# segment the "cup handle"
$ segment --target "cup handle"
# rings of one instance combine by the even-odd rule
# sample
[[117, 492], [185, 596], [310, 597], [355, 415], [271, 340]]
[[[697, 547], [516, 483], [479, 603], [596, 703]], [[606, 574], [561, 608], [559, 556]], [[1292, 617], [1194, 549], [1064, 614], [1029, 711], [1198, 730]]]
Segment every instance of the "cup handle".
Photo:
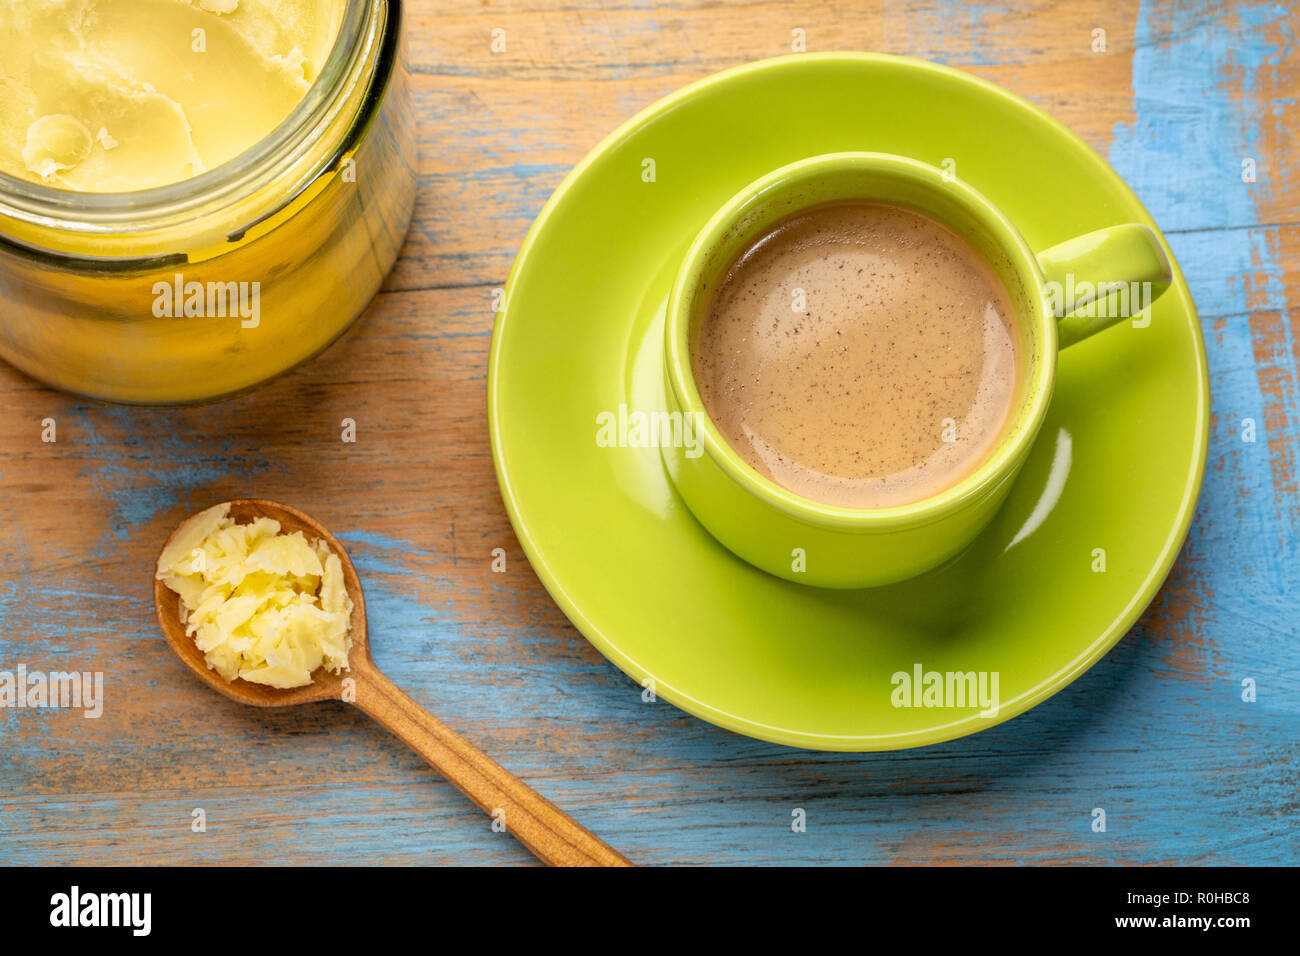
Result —
[[1079, 236], [1045, 250], [1036, 257], [1044, 273], [1047, 309], [1058, 318], [1059, 347], [1064, 348], [1137, 314], [1146, 308], [1168, 288], [1172, 278], [1170, 264], [1154, 232], [1144, 224], [1130, 223], [1109, 227]]

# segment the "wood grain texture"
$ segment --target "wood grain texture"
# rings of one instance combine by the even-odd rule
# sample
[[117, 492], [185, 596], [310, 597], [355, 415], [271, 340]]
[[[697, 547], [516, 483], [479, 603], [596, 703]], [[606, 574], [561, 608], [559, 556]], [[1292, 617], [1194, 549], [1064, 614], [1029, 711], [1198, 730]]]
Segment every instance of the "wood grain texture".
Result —
[[[320, 359], [251, 395], [215, 406], [178, 410], [124, 409], [77, 401], [0, 367], [0, 666], [104, 671], [106, 708], [98, 720], [60, 711], [0, 710], [0, 862], [529, 863], [530, 856], [402, 745], [342, 703], [274, 712], [241, 707], [204, 689], [167, 650], [153, 620], [148, 568], [163, 538], [182, 516], [216, 501], [253, 495], [293, 503], [335, 530], [364, 576], [374, 660], [402, 689], [637, 863], [1300, 863], [1300, 504], [1296, 495], [1300, 428], [1300, 313], [1296, 312], [1300, 193], [1294, 166], [1300, 63], [1296, 16], [1286, 3], [1007, 3], [972, 9], [956, 2], [657, 3], [416, 1], [411, 41], [421, 138], [419, 208], [402, 258], [365, 319]], [[971, 70], [1036, 102], [1109, 158], [1165, 229], [1198, 303], [1210, 355], [1214, 415], [1209, 468], [1190, 539], [1158, 600], [1116, 650], [1073, 685], [1028, 714], [962, 741], [889, 755], [813, 754], [741, 738], [653, 702], [569, 627], [526, 565], [498, 498], [486, 436], [484, 383], [493, 301], [528, 225], [569, 168], [616, 125], [663, 94], [720, 68], [788, 51], [794, 27], [806, 30], [809, 49], [862, 49], [919, 55]], [[1091, 833], [1091, 808], [1107, 808], [1107, 832]], [[506, 29], [507, 53], [490, 53], [491, 29]], [[342, 418], [356, 419], [357, 443], [340, 442]], [[58, 443], [41, 442], [43, 418], [57, 420]], [[807, 810], [807, 833], [791, 833], [792, 809]], [[507, 573], [491, 572], [492, 549], [505, 549]], [[1093, 29], [1106, 30], [1107, 53], [1090, 51]], [[1241, 701], [1244, 678], [1258, 684], [1258, 702]], [[207, 832], [191, 832], [193, 809], [206, 811]], [[1242, 159], [1256, 160], [1257, 181], [1242, 182]]]

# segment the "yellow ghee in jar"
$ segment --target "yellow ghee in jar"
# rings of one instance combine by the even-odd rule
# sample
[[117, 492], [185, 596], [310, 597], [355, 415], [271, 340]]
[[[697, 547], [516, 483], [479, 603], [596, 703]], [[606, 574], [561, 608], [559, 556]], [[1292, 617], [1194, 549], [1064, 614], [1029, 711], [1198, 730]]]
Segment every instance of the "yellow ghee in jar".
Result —
[[344, 6], [335, 0], [6, 0], [0, 6], [0, 170], [17, 178], [83, 192], [121, 192], [165, 185], [205, 172], [237, 156], [262, 139], [287, 117], [315, 79], [337, 36]]
[[[218, 399], [257, 386], [323, 351], [365, 310], [398, 255], [414, 207], [416, 150], [401, 3], [386, 0], [0, 0], [0, 304], [0, 358], [48, 385], [113, 402], [172, 404]], [[173, 142], [146, 121], [163, 115], [181, 140], [179, 151], [164, 156], [159, 144]], [[114, 79], [107, 92], [91, 90], [86, 77]], [[223, 48], [228, 56], [218, 70], [206, 59]], [[173, 70], [150, 71], [158, 60], [187, 65]], [[75, 85], [86, 98], [52, 95]], [[178, 105], [169, 112], [160, 106], [163, 95]]]

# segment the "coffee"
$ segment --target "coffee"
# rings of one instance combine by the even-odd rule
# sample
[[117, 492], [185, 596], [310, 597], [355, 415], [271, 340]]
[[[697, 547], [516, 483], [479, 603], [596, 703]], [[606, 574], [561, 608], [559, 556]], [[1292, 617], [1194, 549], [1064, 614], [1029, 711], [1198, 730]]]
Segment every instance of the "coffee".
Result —
[[1015, 314], [1006, 288], [986, 260], [964, 239], [928, 216], [893, 204], [855, 201], [813, 206], [774, 224], [735, 258], [712, 293], [692, 340], [691, 365], [705, 408], [731, 447], [759, 472], [799, 496], [830, 505], [863, 509], [897, 506], [928, 498], [961, 480], [989, 456], [1008, 420], [1017, 383]]

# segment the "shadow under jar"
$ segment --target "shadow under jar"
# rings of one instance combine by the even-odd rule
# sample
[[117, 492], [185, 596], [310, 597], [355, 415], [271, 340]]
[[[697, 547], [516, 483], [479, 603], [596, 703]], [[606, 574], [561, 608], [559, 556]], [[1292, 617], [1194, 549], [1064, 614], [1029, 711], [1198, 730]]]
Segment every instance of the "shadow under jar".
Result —
[[42, 382], [78, 394], [120, 403], [175, 404], [214, 400], [258, 385], [323, 351], [364, 311], [395, 261], [412, 216], [416, 183], [414, 134], [400, 0], [348, 0], [336, 41], [318, 77], [288, 117], [264, 139], [234, 159], [189, 179], [136, 192], [82, 193], [32, 183], [0, 173], [0, 357]]

